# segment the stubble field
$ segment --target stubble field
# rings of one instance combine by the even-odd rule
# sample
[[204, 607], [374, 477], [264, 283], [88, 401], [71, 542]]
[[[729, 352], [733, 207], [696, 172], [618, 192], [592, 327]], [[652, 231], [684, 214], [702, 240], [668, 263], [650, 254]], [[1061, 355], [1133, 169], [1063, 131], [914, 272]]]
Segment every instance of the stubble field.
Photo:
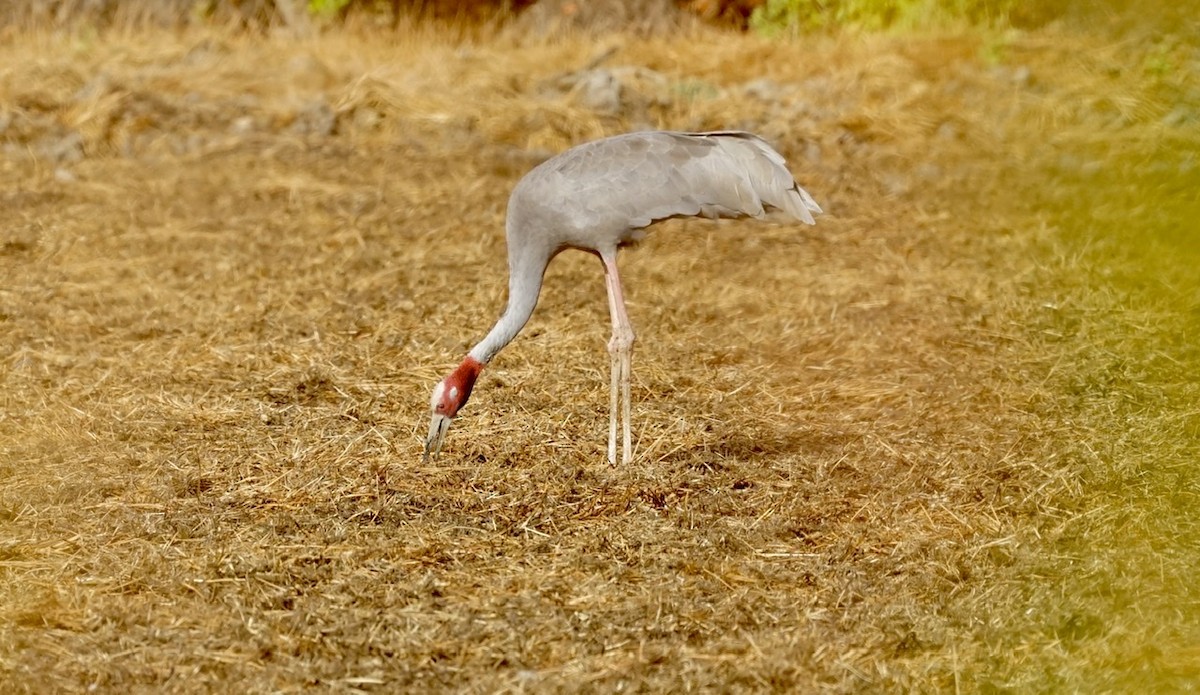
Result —
[[[1197, 392], [1196, 163], [1200, 50], [1180, 37], [1132, 30], [1118, 38], [1051, 28], [1027, 33], [770, 41], [717, 32], [664, 39], [460, 42], [431, 30], [290, 40], [213, 33], [7, 34], [0, 46], [0, 684], [5, 692], [388, 691], [921, 691], [990, 692], [1192, 690], [1200, 678]], [[420, 462], [430, 389], [499, 315], [507, 286], [502, 222], [508, 192], [522, 173], [555, 152], [593, 137], [649, 127], [688, 130], [746, 128], [769, 138], [827, 212], [814, 228], [755, 222], [670, 221], [621, 259], [637, 342], [634, 360], [635, 463], [606, 465], [608, 320], [600, 262], [571, 252], [552, 263], [534, 320], [485, 373], [437, 462]]]

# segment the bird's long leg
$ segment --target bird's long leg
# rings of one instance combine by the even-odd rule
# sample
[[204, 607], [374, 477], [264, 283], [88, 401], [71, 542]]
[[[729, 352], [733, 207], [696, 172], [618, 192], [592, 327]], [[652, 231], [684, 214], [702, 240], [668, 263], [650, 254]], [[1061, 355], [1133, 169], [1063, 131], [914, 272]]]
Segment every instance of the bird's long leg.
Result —
[[609, 434], [607, 454], [610, 465], [616, 465], [616, 452], [618, 417], [619, 387], [619, 355], [613, 348], [612, 340], [610, 340], [609, 347], [611, 362], [610, 399], [610, 413]]
[[630, 343], [621, 353], [622, 418], [623, 438], [622, 460], [625, 464], [632, 459], [631, 434], [631, 370], [632, 330], [630, 327]]
[[621, 364], [620, 354], [618, 350], [618, 337], [619, 332], [617, 294], [619, 294], [619, 285], [614, 292], [613, 274], [609, 270], [609, 262], [602, 257], [605, 263], [605, 282], [609, 305], [612, 324], [612, 335], [607, 345], [611, 360], [610, 399], [610, 411], [609, 434], [607, 454], [610, 465], [615, 465], [617, 461], [617, 438], [619, 395]]
[[600, 254], [605, 268], [605, 276], [613, 328], [613, 333], [608, 346], [612, 359], [612, 374], [610, 396], [610, 431], [608, 455], [610, 463], [616, 463], [616, 428], [618, 400], [618, 388], [620, 392], [622, 429], [622, 463], [628, 462], [632, 458], [631, 435], [631, 384], [631, 354], [635, 335], [625, 307], [614, 251]]

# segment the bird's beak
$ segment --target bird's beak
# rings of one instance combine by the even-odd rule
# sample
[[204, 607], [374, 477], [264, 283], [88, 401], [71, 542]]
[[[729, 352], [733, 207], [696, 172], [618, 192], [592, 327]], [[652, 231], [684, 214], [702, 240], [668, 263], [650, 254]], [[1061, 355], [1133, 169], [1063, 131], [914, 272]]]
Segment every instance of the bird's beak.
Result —
[[439, 453], [443, 443], [445, 436], [453, 421], [452, 417], [434, 413], [431, 418], [430, 428], [426, 441], [424, 451], [423, 462], [428, 462], [431, 456]]

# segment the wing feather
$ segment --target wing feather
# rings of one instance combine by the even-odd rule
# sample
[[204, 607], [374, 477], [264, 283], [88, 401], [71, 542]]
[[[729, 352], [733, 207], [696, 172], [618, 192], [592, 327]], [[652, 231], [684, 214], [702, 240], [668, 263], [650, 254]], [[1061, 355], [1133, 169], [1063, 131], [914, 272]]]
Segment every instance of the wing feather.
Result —
[[766, 207], [776, 208], [807, 224], [815, 223], [812, 213], [821, 211], [809, 194], [797, 185], [781, 155], [757, 136], [742, 132], [668, 133], [637, 133], [615, 139], [613, 153], [597, 153], [593, 161], [625, 162], [621, 169], [611, 167], [601, 178], [606, 196], [616, 199], [612, 208], [624, 211], [629, 227], [641, 227], [664, 218], [705, 214], [726, 217], [746, 216], [763, 217]]
[[782, 156], [761, 138], [749, 133], [734, 131], [695, 133], [654, 131], [625, 134], [588, 143], [567, 151], [533, 169], [514, 191], [513, 198], [523, 197], [554, 218], [552, 226], [563, 229], [564, 244], [593, 248], [637, 237], [630, 232], [666, 218], [703, 215], [711, 217], [763, 217], [766, 208], [775, 208], [806, 224], [815, 224], [813, 214], [822, 211], [810, 195], [796, 183]]

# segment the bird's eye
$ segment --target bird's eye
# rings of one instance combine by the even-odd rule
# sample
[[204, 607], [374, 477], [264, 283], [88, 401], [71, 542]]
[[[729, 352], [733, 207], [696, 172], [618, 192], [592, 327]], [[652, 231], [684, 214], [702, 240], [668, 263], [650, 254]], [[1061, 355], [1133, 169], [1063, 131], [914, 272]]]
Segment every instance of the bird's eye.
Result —
[[440, 403], [438, 403], [435, 407], [435, 412], [441, 413], [445, 411], [446, 410], [446, 406], [444, 402]]

